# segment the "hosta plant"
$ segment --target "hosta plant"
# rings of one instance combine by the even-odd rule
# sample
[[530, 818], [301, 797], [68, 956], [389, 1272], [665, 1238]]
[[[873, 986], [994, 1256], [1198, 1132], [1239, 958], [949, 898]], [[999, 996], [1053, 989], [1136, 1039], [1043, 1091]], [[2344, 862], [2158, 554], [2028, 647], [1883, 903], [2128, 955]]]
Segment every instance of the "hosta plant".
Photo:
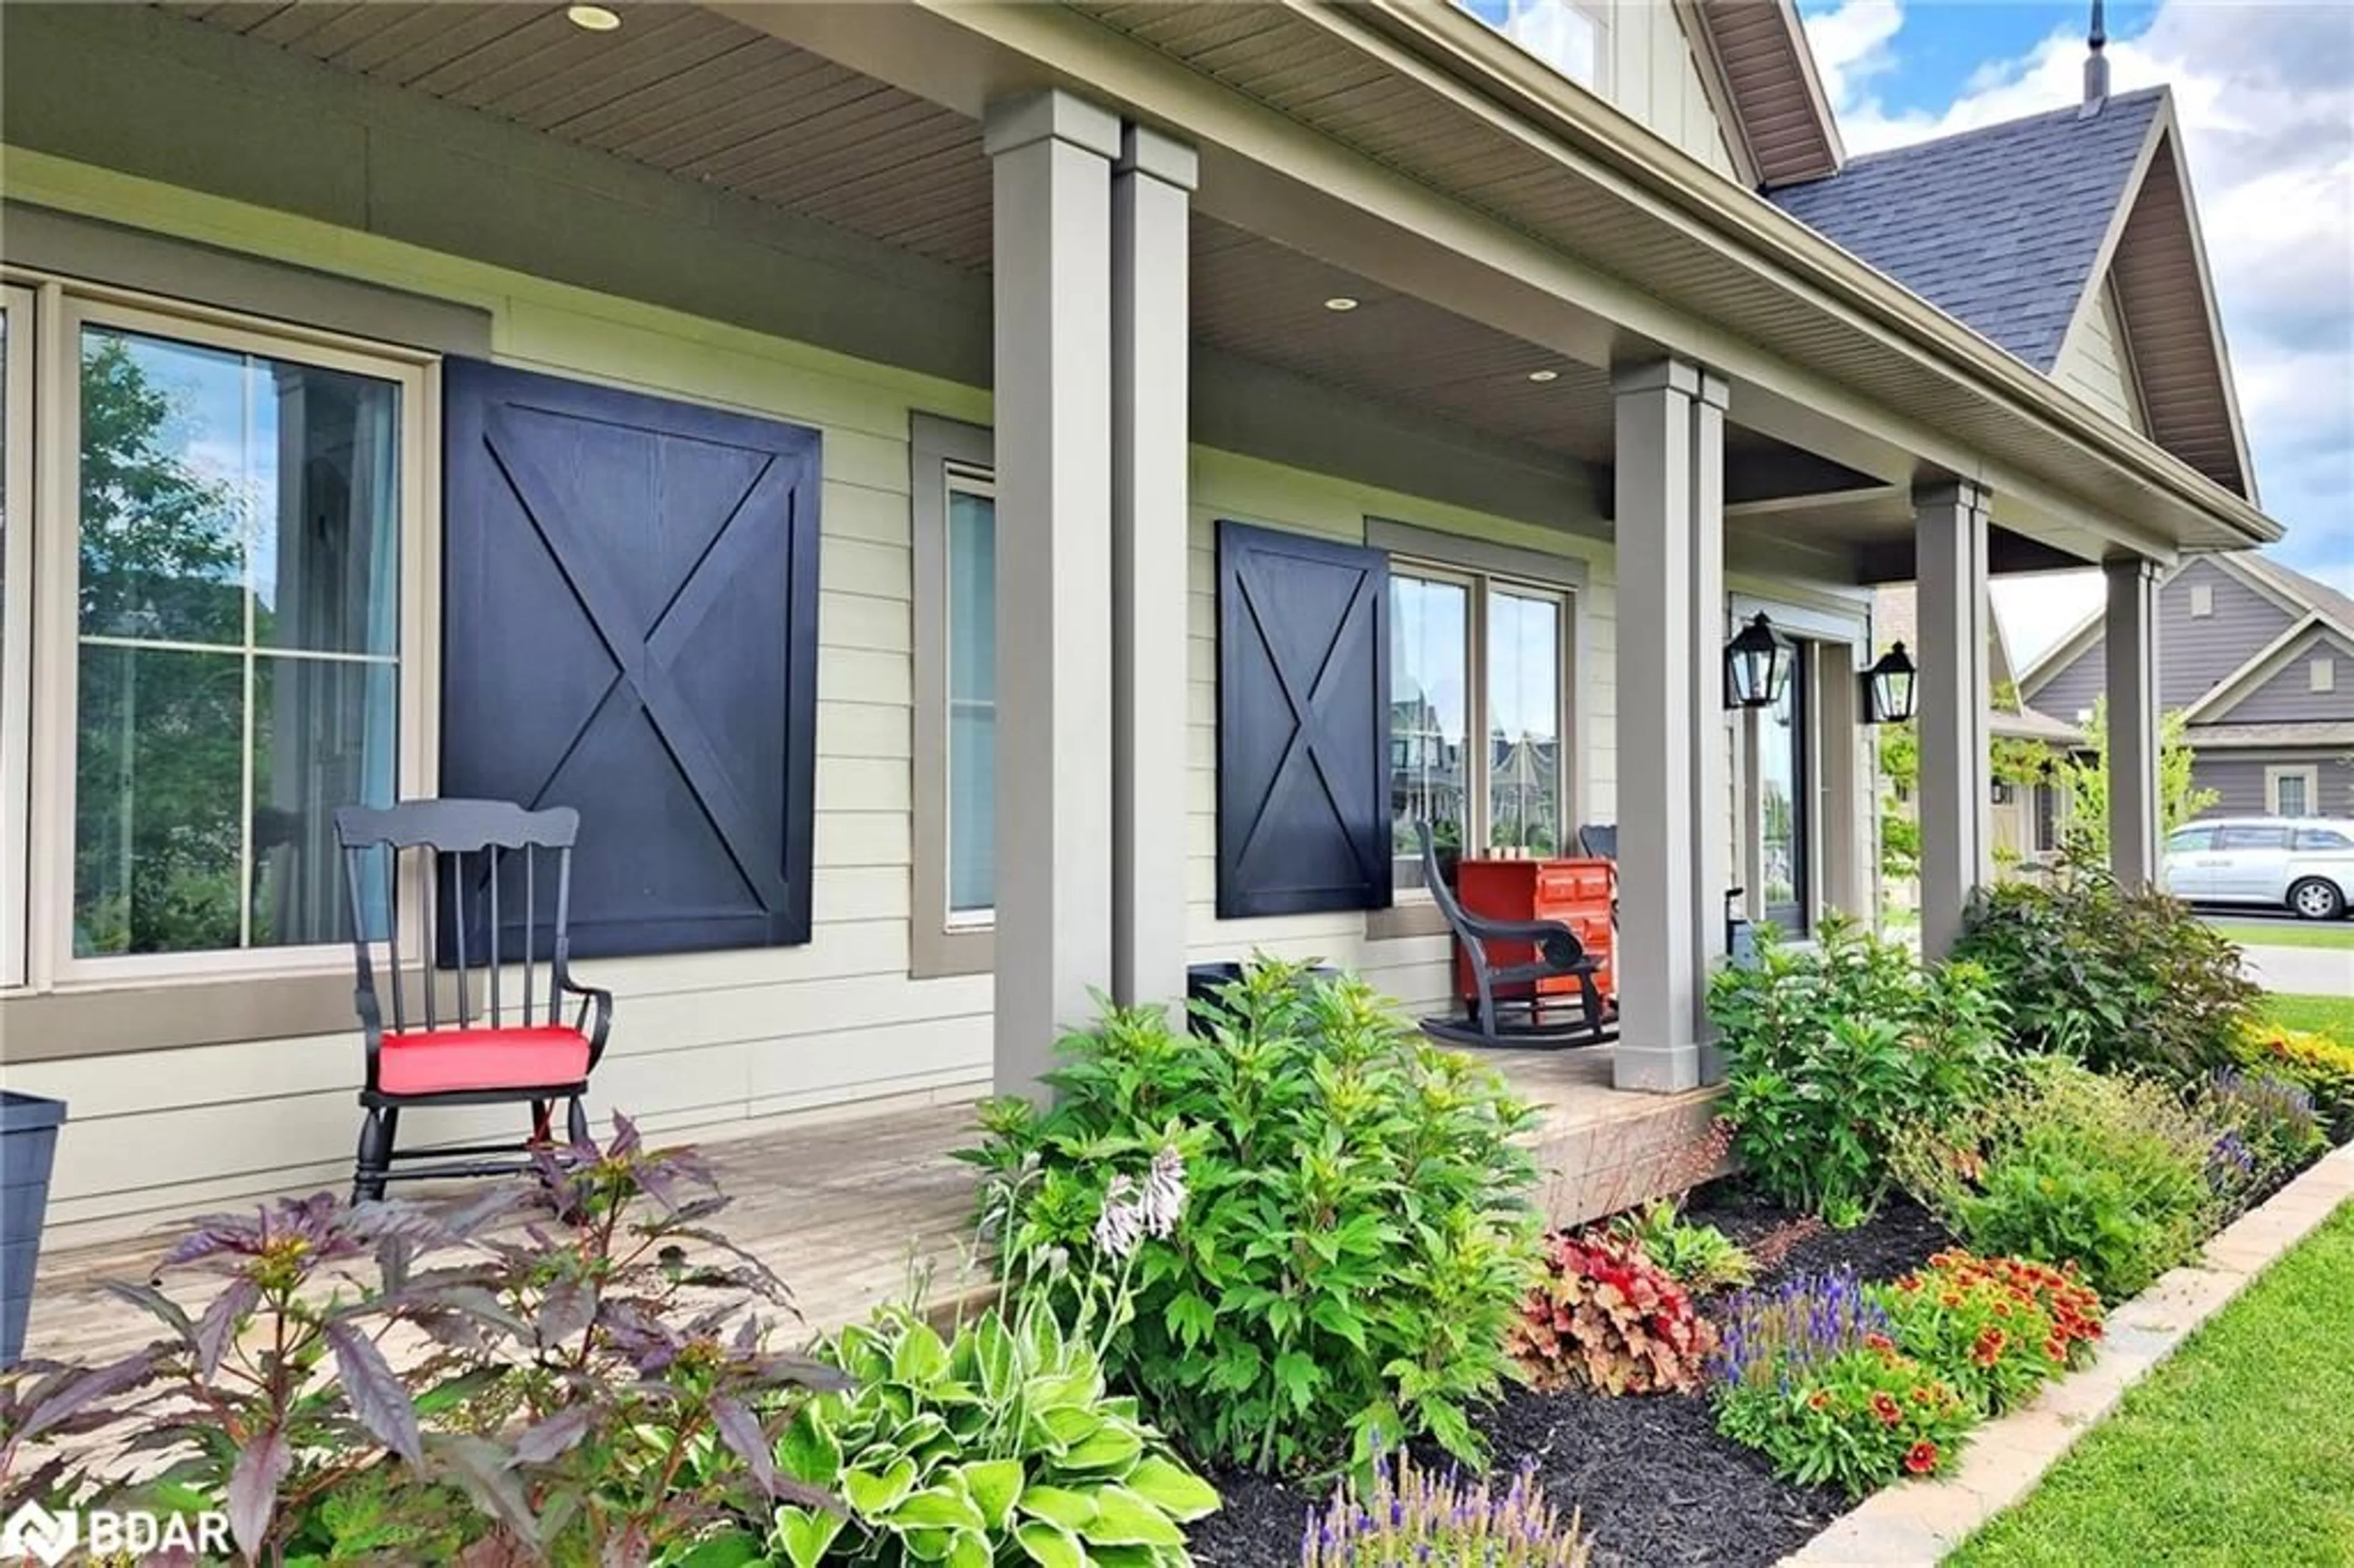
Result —
[[1033, 1563], [1065, 1568], [1129, 1563], [1185, 1564], [1183, 1525], [1215, 1510], [1217, 1494], [1173, 1455], [1132, 1397], [1108, 1394], [1101, 1348], [1130, 1319], [1134, 1263], [1144, 1241], [1175, 1236], [1186, 1198], [1186, 1175], [1173, 1150], [1161, 1150], [1140, 1176], [1115, 1175], [1087, 1245], [1043, 1253], [1010, 1250], [997, 1302], [944, 1340], [913, 1307], [896, 1305], [820, 1342], [820, 1357], [852, 1378], [852, 1388], [805, 1402], [779, 1444], [779, 1467], [804, 1485], [843, 1497], [843, 1510], [789, 1505], [777, 1512], [772, 1553], [792, 1568], [942, 1563], [955, 1568]]
[[1370, 1486], [1344, 1478], [1323, 1510], [1310, 1515], [1299, 1553], [1300, 1568], [1403, 1568], [1406, 1564], [1466, 1565], [1469, 1568], [1585, 1568], [1592, 1555], [1576, 1520], [1562, 1522], [1529, 1461], [1500, 1492], [1490, 1479], [1468, 1480], [1453, 1469], [1440, 1476], [1416, 1466], [1406, 1454], [1374, 1455]]
[[1638, 1245], [1604, 1232], [1557, 1234], [1549, 1239], [1543, 1270], [1510, 1331], [1508, 1346], [1529, 1383], [1543, 1392], [1584, 1385], [1609, 1394], [1691, 1390], [1716, 1340], [1712, 1324], [1696, 1314], [1686, 1288], [1648, 1258]]
[[2083, 1360], [2104, 1331], [2101, 1299], [2073, 1271], [2018, 1258], [1982, 1258], [1956, 1249], [1933, 1255], [1925, 1268], [1890, 1284], [1870, 1287], [1870, 1295], [1886, 1315], [1896, 1347], [1933, 1369], [1983, 1413], [1999, 1414], [2017, 1406], [2044, 1382]]
[[[512, 1181], [455, 1208], [381, 1202], [347, 1207], [328, 1194], [203, 1222], [163, 1260], [163, 1270], [203, 1269], [219, 1282], [210, 1304], [192, 1313], [147, 1283], [111, 1288], [160, 1320], [164, 1336], [135, 1355], [98, 1368], [27, 1364], [0, 1380], [0, 1478], [13, 1493], [71, 1506], [225, 1511], [246, 1562], [447, 1561], [490, 1565], [547, 1561], [650, 1562], [754, 1548], [776, 1499], [825, 1506], [827, 1495], [778, 1473], [771, 1453], [790, 1392], [841, 1382], [832, 1368], [769, 1349], [769, 1307], [789, 1305], [782, 1281], [705, 1224], [727, 1203], [691, 1153], [647, 1150], [623, 1118], [611, 1142], [542, 1152], [535, 1181]], [[129, 1483], [105, 1469], [101, 1438], [164, 1461]]]
[[1209, 1038], [1182, 1033], [1161, 1008], [1109, 1011], [1095, 1029], [1064, 1042], [1052, 1109], [996, 1101], [983, 1110], [984, 1212], [1001, 1216], [1002, 1247], [1030, 1256], [1088, 1245], [1104, 1213], [1107, 1168], [1132, 1170], [1167, 1143], [1183, 1152], [1193, 1192], [1181, 1234], [1143, 1238], [1135, 1258], [1133, 1317], [1108, 1340], [1107, 1373], [1144, 1398], [1146, 1412], [1194, 1457], [1267, 1471], [1302, 1471], [1362, 1451], [1376, 1431], [1396, 1437], [1427, 1435], [1460, 1457], [1478, 1457], [1469, 1408], [1496, 1393], [1511, 1369], [1502, 1340], [1534, 1273], [1537, 1227], [1527, 1208], [1535, 1166], [1516, 1139], [1534, 1119], [1492, 1071], [1428, 1044], [1359, 980], [1310, 978], [1300, 966], [1258, 961], [1200, 1012]]
[[1903, 1476], [1933, 1476], [1948, 1468], [1978, 1415], [1972, 1406], [1931, 1368], [1897, 1349], [1889, 1315], [1847, 1273], [1795, 1277], [1772, 1289], [1743, 1291], [1728, 1305], [1722, 1346], [1712, 1365], [1720, 1432], [1763, 1453], [1783, 1478], [1802, 1484], [1831, 1484], [1858, 1498]]

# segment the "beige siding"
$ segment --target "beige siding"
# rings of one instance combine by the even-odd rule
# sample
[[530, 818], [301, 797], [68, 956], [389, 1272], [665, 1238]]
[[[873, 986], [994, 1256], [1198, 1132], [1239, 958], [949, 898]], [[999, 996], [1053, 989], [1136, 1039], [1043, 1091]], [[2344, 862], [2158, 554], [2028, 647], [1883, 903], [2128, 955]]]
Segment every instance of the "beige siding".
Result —
[[1573, 748], [1585, 821], [1615, 821], [1615, 629], [1610, 555], [1606, 545], [1250, 459], [1196, 448], [1193, 471], [1190, 605], [1189, 947], [1195, 961], [1244, 958], [1255, 951], [1353, 967], [1417, 1013], [1432, 1011], [1448, 995], [1449, 939], [1442, 936], [1369, 939], [1362, 911], [1224, 921], [1215, 916], [1216, 618], [1214, 540], [1216, 522], [1224, 518], [1351, 541], [1363, 541], [1368, 515], [1585, 561], [1588, 581], [1573, 608], [1579, 661], [1581, 742]]
[[1673, 6], [1665, 0], [1617, 0], [1611, 5], [1606, 95], [1620, 109], [1687, 154], [1730, 177], [1735, 167], [1713, 107], [1704, 89], [1691, 46]]
[[2105, 280], [2098, 291], [2094, 307], [2064, 347], [2053, 374], [2062, 384], [2119, 422], [2145, 434], [2147, 428], [2133, 377], [2122, 320], [2112, 288]]
[[[911, 407], [985, 419], [986, 394], [813, 348], [293, 217], [28, 154], [10, 153], [10, 196], [313, 266], [488, 310], [497, 355], [507, 363], [732, 407], [821, 429], [824, 441], [813, 934], [805, 947], [587, 963], [583, 976], [617, 992], [617, 1032], [595, 1084], [595, 1107], [622, 1107], [660, 1130], [749, 1130], [787, 1113], [889, 1097], [967, 1097], [984, 1091], [989, 1075], [991, 992], [987, 977], [910, 980], [908, 971], [911, 638], [907, 430]], [[349, 1033], [9, 1067], [9, 1085], [69, 1100], [52, 1200], [52, 1241], [68, 1245], [258, 1192], [345, 1180], [355, 1122], [356, 1040]], [[432, 1139], [477, 1136], [498, 1113], [409, 1115], [415, 1132]]]

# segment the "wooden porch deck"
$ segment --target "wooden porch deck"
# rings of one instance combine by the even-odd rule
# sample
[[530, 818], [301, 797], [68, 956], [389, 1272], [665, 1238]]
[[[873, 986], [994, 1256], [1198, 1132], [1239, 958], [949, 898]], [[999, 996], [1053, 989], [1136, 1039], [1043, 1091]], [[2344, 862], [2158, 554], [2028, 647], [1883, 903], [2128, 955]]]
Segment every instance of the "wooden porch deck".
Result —
[[[733, 1204], [716, 1222], [726, 1234], [781, 1273], [812, 1330], [854, 1321], [905, 1288], [917, 1269], [932, 1272], [935, 1298], [945, 1298], [967, 1284], [972, 1173], [950, 1154], [974, 1139], [970, 1106], [952, 1105], [844, 1119], [709, 1143], [704, 1148]], [[1544, 1124], [1536, 1135], [1543, 1208], [1553, 1223], [1564, 1224], [1611, 1212], [1656, 1194], [1665, 1170], [1691, 1154], [1706, 1133], [1718, 1091], [1655, 1097], [1611, 1089], [1609, 1051], [1594, 1048], [1560, 1053], [1507, 1052], [1489, 1055], [1522, 1094], [1543, 1105]], [[110, 1279], [144, 1279], [175, 1236], [167, 1228], [122, 1241], [59, 1251], [41, 1258], [27, 1354], [88, 1361], [126, 1353], [154, 1336], [154, 1322], [101, 1288]], [[200, 1299], [206, 1280], [189, 1276], [175, 1298]]]

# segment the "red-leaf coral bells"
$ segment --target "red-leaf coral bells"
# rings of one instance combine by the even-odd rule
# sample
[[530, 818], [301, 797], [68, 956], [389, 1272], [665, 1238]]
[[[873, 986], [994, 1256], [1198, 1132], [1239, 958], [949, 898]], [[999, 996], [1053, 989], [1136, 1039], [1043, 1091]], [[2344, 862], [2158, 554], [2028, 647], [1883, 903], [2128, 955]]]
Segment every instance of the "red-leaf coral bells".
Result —
[[1508, 1330], [1507, 1346], [1534, 1387], [1543, 1392], [1581, 1384], [1611, 1394], [1692, 1390], [1698, 1385], [1702, 1366], [1717, 1341], [1712, 1325], [1694, 1312], [1690, 1294], [1629, 1240], [1599, 1232], [1555, 1234], [1548, 1243], [1543, 1280], [1526, 1299], [1518, 1321]]

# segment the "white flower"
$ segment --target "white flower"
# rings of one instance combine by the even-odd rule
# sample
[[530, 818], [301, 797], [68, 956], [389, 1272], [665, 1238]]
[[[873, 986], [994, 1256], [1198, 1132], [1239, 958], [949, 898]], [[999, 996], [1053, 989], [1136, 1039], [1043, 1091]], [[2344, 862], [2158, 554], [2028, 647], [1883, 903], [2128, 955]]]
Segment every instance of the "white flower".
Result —
[[1165, 1238], [1172, 1234], [1182, 1215], [1187, 1197], [1186, 1175], [1182, 1158], [1173, 1145], [1162, 1148], [1153, 1160], [1144, 1185], [1141, 1209], [1145, 1230], [1155, 1238]]
[[1093, 1234], [1097, 1249], [1117, 1259], [1126, 1259], [1141, 1241], [1145, 1227], [1145, 1215], [1134, 1180], [1123, 1174], [1114, 1178], [1107, 1190], [1101, 1214]]

